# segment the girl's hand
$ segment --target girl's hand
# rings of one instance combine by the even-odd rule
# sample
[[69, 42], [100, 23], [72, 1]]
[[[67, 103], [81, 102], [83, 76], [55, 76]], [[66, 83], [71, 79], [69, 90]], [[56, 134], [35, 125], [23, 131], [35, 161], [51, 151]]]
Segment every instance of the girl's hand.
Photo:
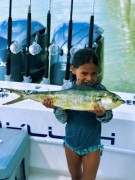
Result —
[[95, 112], [96, 116], [101, 117], [105, 115], [106, 111], [104, 107], [102, 105], [98, 104], [94, 107], [94, 114]]
[[51, 98], [47, 98], [43, 100], [42, 104], [48, 108], [53, 108], [54, 110], [55, 106], [54, 107], [53, 103]]

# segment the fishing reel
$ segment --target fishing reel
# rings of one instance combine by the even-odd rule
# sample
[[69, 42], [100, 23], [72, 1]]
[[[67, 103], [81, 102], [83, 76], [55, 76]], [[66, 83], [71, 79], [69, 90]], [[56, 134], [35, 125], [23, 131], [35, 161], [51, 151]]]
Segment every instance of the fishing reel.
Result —
[[[68, 52], [68, 48], [65, 46], [62, 47], [64, 48], [60, 48], [57, 44], [53, 44], [49, 46], [49, 50], [48, 48], [50, 54], [53, 55], [57, 55], [58, 54], [62, 56], [64, 54], [68, 55], [67, 54]], [[78, 45], [72, 45], [71, 49], [70, 50], [70, 54], [72, 58], [76, 52], [81, 49], [84, 48], [84, 45], [80, 44]], [[97, 47], [98, 49], [98, 44], [95, 42], [93, 42], [92, 44], [92, 48], [96, 53]], [[90, 45], [86, 44], [85, 47], [88, 48], [89, 46]]]
[[42, 49], [40, 45], [38, 44], [36, 43], [38, 42], [33, 42], [31, 46], [29, 48], [29, 53], [33, 55], [36, 55], [40, 53]]
[[31, 46], [29, 46], [29, 53], [33, 55], [36, 55], [40, 53], [42, 49], [40, 45], [38, 43], [39, 33], [37, 33], [35, 37], [35, 39]]
[[58, 54], [63, 55], [63, 51], [58, 45], [54, 44], [53, 44], [51, 45], [50, 45], [48, 49], [50, 54], [53, 55], [57, 55]]
[[18, 53], [23, 51], [22, 46], [18, 43], [15, 41], [10, 45], [10, 51], [14, 54], [18, 54]]
[[[58, 45], [54, 44], [53, 44], [49, 46], [49, 53], [52, 55], [57, 55], [58, 54], [62, 56], [63, 54], [67, 54], [68, 52], [68, 51], [67, 47], [60, 48]], [[75, 52], [79, 50], [80, 49], [82, 48], [78, 45], [79, 46], [74, 46], [70, 49], [70, 53], [72, 57], [74, 56]]]
[[[40, 53], [42, 49], [40, 45], [38, 43], [38, 38], [39, 34], [37, 33], [35, 37], [35, 39], [33, 43], [32, 42], [32, 46], [31, 44], [28, 48], [26, 47], [26, 52], [27, 50], [28, 49], [28, 52], [33, 55], [36, 55]], [[23, 48], [17, 41], [13, 41], [13, 42], [10, 46], [10, 50], [13, 54], [17, 54], [21, 52], [23, 53], [24, 49]]]

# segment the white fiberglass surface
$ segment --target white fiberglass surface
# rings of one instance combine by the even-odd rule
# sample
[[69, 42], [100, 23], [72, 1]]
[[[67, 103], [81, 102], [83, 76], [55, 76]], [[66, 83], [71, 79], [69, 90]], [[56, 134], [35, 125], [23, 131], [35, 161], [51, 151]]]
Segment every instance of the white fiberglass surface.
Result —
[[43, 170], [38, 169], [34, 168], [31, 168], [30, 170], [29, 179], [27, 180], [71, 180], [71, 179], [68, 173], [62, 172], [63, 171], [56, 172], [58, 171]]

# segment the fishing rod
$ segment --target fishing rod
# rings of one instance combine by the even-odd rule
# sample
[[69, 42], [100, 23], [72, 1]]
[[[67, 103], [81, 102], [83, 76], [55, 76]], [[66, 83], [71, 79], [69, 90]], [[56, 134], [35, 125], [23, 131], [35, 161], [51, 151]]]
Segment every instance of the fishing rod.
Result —
[[46, 49], [45, 47], [46, 55], [45, 70], [44, 78], [44, 82], [48, 84], [48, 77], [49, 63], [49, 53], [50, 39], [51, 24], [51, 0], [48, 1], [48, 6], [47, 21], [47, 33], [46, 37], [47, 35], [46, 42]]
[[95, 0], [93, 0], [93, 6], [92, 4], [93, 10], [93, 12], [90, 18], [90, 23], [89, 34], [89, 38], [88, 47], [91, 48], [92, 48], [93, 42], [93, 37], [94, 23], [94, 12]]
[[70, 58], [71, 56], [70, 51], [72, 44], [72, 21], [73, 7], [73, 0], [71, 0], [71, 4], [70, 15], [69, 25], [68, 34], [68, 42], [67, 46], [68, 50], [67, 55], [67, 60], [66, 69], [65, 80], [69, 80], [70, 78], [69, 79], [70, 73]]
[[11, 53], [10, 48], [12, 37], [12, 18], [11, 14], [12, 8], [12, 0], [10, 0], [9, 3], [9, 10], [8, 25], [8, 36], [7, 34], [8, 38], [7, 36], [8, 40], [8, 46], [7, 61], [7, 69], [6, 76], [6, 80], [9, 80], [11, 72]]
[[24, 82], [27, 81], [25, 82], [30, 82], [30, 58], [29, 47], [31, 43], [31, 0], [30, 1], [30, 3], [28, 7], [27, 22], [27, 38], [26, 53], [26, 58], [25, 71]]

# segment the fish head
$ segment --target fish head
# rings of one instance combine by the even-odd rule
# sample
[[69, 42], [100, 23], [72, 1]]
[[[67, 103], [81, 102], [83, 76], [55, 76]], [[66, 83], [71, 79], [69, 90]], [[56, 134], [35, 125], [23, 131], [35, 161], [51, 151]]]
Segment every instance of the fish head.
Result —
[[114, 93], [110, 92], [106, 91], [108, 92], [106, 92], [102, 94], [101, 103], [104, 107], [106, 110], [110, 110], [115, 108], [121, 105], [123, 102], [122, 98], [118, 95]]

